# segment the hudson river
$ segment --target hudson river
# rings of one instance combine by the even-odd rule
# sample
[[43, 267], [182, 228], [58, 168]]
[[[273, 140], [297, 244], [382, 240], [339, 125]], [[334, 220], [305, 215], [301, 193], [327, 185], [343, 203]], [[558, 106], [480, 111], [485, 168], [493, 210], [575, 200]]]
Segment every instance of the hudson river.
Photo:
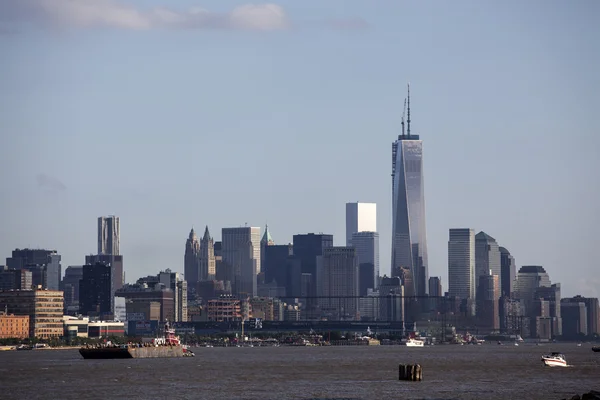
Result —
[[[306, 399], [323, 398], [386, 399], [561, 399], [593, 390], [600, 390], [600, 353], [592, 353], [590, 343], [577, 348], [575, 344], [522, 344], [518, 346], [487, 343], [479, 346], [438, 345], [421, 348], [408, 348], [400, 346], [274, 347], [236, 348], [196, 348], [196, 358], [165, 359], [83, 360], [77, 350], [0, 351], [0, 399], [79, 399]], [[398, 381], [398, 363], [421, 363], [425, 380], [419, 382]], [[572, 368], [544, 367], [540, 360], [541, 354], [552, 351], [563, 352]]]

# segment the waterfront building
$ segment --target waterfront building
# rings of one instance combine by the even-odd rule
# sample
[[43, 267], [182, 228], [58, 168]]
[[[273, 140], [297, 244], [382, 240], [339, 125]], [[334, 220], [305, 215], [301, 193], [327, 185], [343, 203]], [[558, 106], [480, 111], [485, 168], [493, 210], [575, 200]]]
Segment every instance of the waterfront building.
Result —
[[353, 233], [351, 238], [352, 246], [356, 248], [356, 253], [359, 264], [359, 296], [366, 296], [368, 289], [376, 290], [378, 286], [379, 276], [379, 234], [374, 231], [361, 231]]
[[577, 302], [570, 299], [562, 299], [561, 303], [562, 327], [562, 337], [566, 340], [581, 340], [583, 336], [588, 335], [587, 313], [586, 304], [582, 301]]
[[208, 321], [223, 322], [242, 321], [241, 303], [240, 299], [226, 295], [222, 295], [217, 299], [209, 300], [207, 306]]
[[463, 300], [474, 300], [476, 292], [475, 275], [475, 237], [473, 229], [465, 228], [449, 229], [448, 256], [448, 293], [451, 297], [455, 296]]
[[262, 319], [266, 321], [270, 321], [274, 320], [274, 303], [272, 298], [256, 297], [250, 300], [251, 310], [252, 317]]
[[418, 135], [411, 134], [410, 117], [410, 87], [408, 93], [408, 108], [407, 131], [404, 130], [404, 115], [402, 121], [402, 133], [392, 145], [392, 260], [391, 268], [392, 276], [396, 276], [400, 268], [404, 267], [409, 269], [413, 278], [412, 285], [405, 286], [406, 296], [427, 295], [428, 267], [428, 257], [426, 237], [424, 185], [423, 162], [423, 145]]
[[500, 287], [502, 286], [501, 271], [501, 255], [498, 244], [495, 239], [486, 233], [482, 231], [475, 236], [475, 263], [476, 285], [478, 286], [480, 276], [488, 276], [490, 275], [489, 271], [491, 270], [491, 274], [498, 276]]
[[501, 295], [511, 297], [514, 290], [513, 286], [516, 278], [516, 265], [514, 257], [510, 253], [507, 249], [503, 247], [499, 247], [501, 261]]
[[317, 277], [317, 296], [321, 297], [318, 302], [321, 308], [322, 313], [329, 318], [337, 320], [353, 320], [358, 319], [358, 308], [359, 270], [358, 259], [356, 255], [356, 249], [353, 247], [343, 247], [331, 247], [323, 249], [323, 255], [317, 257], [317, 269], [316, 273]]
[[379, 315], [379, 320], [392, 322], [405, 321], [405, 316], [404, 287], [401, 282], [401, 278], [397, 276], [393, 277], [383, 276], [381, 280], [379, 288], [379, 302], [380, 306]]
[[256, 227], [238, 227], [234, 228], [222, 228], [222, 261], [230, 271], [231, 275], [232, 291], [234, 295], [242, 297], [248, 296], [253, 297], [257, 295], [257, 276], [259, 272], [261, 260], [260, 249], [260, 228]]
[[29, 315], [20, 315], [8, 314], [3, 311], [0, 311], [0, 339], [6, 339], [11, 338], [20, 339], [24, 339], [29, 337]]
[[517, 277], [514, 296], [523, 303], [526, 315], [533, 318], [532, 303], [537, 289], [541, 287], [551, 287], [550, 279], [544, 268], [541, 266], [533, 266], [522, 266], [519, 270]]
[[[551, 337], [562, 336], [562, 332], [561, 301], [561, 286], [559, 282], [548, 287], [545, 286], [537, 288], [534, 294], [534, 299], [537, 299], [546, 301], [548, 305], [548, 317], [550, 324], [550, 333]], [[537, 316], [542, 316], [541, 314], [537, 314]]]
[[353, 246], [353, 234], [360, 232], [377, 232], [377, 223], [376, 203], [370, 203], [357, 202], [353, 203], [346, 203], [346, 246]]
[[593, 335], [595, 334], [600, 335], [600, 315], [599, 302], [598, 298], [589, 298], [578, 295], [571, 298], [567, 298], [563, 299], [565, 303], [584, 303], [586, 307], [586, 312], [587, 330], [589, 335]]
[[63, 292], [43, 289], [40, 287], [30, 290], [20, 290], [4, 291], [0, 292], [0, 310], [3, 310], [10, 314], [28, 316], [29, 318], [29, 337], [33, 338], [48, 339], [59, 337], [63, 335], [63, 325], [62, 321], [63, 313]]
[[158, 276], [139, 279], [135, 284], [128, 284], [116, 292], [115, 296], [126, 298], [125, 299], [127, 309], [128, 302], [156, 302], [160, 304], [160, 321], [175, 321], [175, 295], [173, 291], [170, 287], [166, 287], [158, 281]]
[[171, 271], [169, 268], [164, 271], [161, 271], [158, 275], [158, 280], [161, 285], [169, 290], [173, 293], [174, 307], [174, 317], [172, 321], [179, 322], [187, 322], [187, 292], [188, 294], [187, 282], [183, 278], [180, 273]]

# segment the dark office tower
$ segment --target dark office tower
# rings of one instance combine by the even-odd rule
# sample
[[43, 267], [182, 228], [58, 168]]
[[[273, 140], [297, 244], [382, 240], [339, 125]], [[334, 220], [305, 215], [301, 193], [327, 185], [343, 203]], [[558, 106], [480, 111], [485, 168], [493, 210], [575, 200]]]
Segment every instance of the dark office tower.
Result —
[[293, 247], [290, 243], [286, 245], [269, 245], [264, 247], [264, 252], [261, 256], [261, 262], [263, 262], [265, 281], [266, 285], [276, 281], [277, 285], [283, 287], [286, 283], [286, 264], [288, 259], [293, 253]]
[[443, 300], [439, 298], [443, 296], [441, 281], [441, 277], [430, 277], [428, 282], [429, 296], [431, 297], [430, 302], [430, 311], [439, 311]]
[[113, 315], [112, 308], [114, 295], [111, 288], [111, 276], [112, 268], [108, 265], [99, 262], [95, 264], [83, 266], [83, 276], [80, 282], [79, 297], [79, 310], [80, 314], [88, 316], [95, 316], [103, 318], [104, 316]]
[[596, 334], [600, 335], [600, 315], [599, 302], [598, 298], [588, 298], [577, 295], [577, 296], [570, 298], [563, 299], [565, 303], [584, 303], [586, 307], [586, 315], [588, 334], [592, 335]]
[[35, 286], [42, 286], [42, 288], [52, 290], [59, 290], [60, 283], [60, 279], [62, 275], [61, 266], [61, 257], [56, 250], [34, 249], [17, 249], [12, 252], [12, 257], [6, 259], [6, 264], [9, 270], [23, 269], [31, 271], [32, 275], [32, 284]]
[[356, 248], [360, 271], [359, 290], [361, 296], [366, 296], [368, 289], [376, 290], [378, 285], [379, 275], [379, 234], [376, 232], [368, 231], [354, 232], [351, 237], [352, 246]]
[[114, 293], [123, 287], [123, 255], [113, 255], [104, 254], [100, 255], [89, 255], [85, 257], [85, 265], [94, 265], [100, 263], [111, 267], [111, 274], [112, 280], [111, 284], [112, 286], [111, 291], [113, 294], [111, 297], [111, 302], [114, 306]]
[[324, 315], [330, 319], [347, 320], [359, 320], [358, 309], [359, 267], [355, 247], [328, 247], [323, 250], [323, 255], [317, 257], [317, 276], [316, 280], [317, 286], [317, 296], [320, 297], [318, 302]]
[[496, 331], [500, 329], [499, 314], [499, 306], [500, 288], [498, 275], [493, 275], [491, 269], [487, 275], [480, 276], [476, 297], [477, 303], [476, 316], [477, 314], [478, 325], [483, 327], [489, 330]]
[[405, 287], [406, 296], [426, 295], [428, 276], [428, 258], [426, 236], [424, 186], [423, 163], [423, 145], [418, 135], [412, 135], [410, 128], [410, 87], [408, 93], [408, 100], [407, 131], [404, 130], [404, 115], [402, 119], [402, 133], [392, 145], [392, 261], [391, 270], [393, 275], [401, 266], [409, 269], [414, 279], [411, 286]]
[[0, 266], [0, 291], [5, 290], [28, 290], [32, 289], [32, 275], [31, 271], [24, 269], [18, 269], [10, 270], [5, 266]]
[[261, 252], [261, 261], [260, 272], [265, 272], [265, 260], [264, 255], [268, 246], [270, 246], [274, 245], [274, 242], [271, 235], [267, 224], [265, 227], [265, 231], [262, 238], [260, 242]]
[[316, 273], [317, 257], [323, 255], [323, 250], [326, 248], [333, 247], [333, 235], [327, 234], [318, 234], [311, 233], [307, 234], [293, 235], [293, 248], [294, 256], [300, 260], [302, 273], [308, 273], [312, 274], [314, 283]]
[[65, 275], [62, 281], [62, 289], [64, 293], [64, 307], [66, 315], [73, 315], [79, 311], [79, 296], [80, 282], [83, 278], [83, 266], [68, 266], [65, 271]]
[[476, 284], [476, 291], [480, 280], [479, 282], [479, 277], [484, 276], [490, 276], [490, 269], [492, 274], [497, 276], [502, 286], [501, 277], [501, 254], [499, 250], [499, 247], [495, 239], [486, 233], [482, 231], [475, 236], [475, 262]]
[[562, 338], [565, 340], [581, 340], [583, 335], [584, 336], [588, 334], [587, 316], [587, 312], [585, 303], [581, 301], [579, 302], [568, 299], [562, 299], [561, 304], [562, 326]]
[[399, 277], [389, 277], [385, 276], [381, 278], [381, 282], [379, 288], [379, 302], [380, 306], [379, 315], [379, 320], [386, 321], [405, 321], [404, 307], [405, 309], [404, 300], [404, 288]]
[[510, 253], [507, 249], [503, 247], [499, 247], [501, 261], [501, 296], [512, 296], [514, 281], [516, 277], [516, 265], [514, 257]]
[[190, 289], [196, 287], [196, 283], [201, 280], [200, 273], [200, 242], [193, 228], [192, 228], [186, 241], [184, 260], [184, 272], [185, 278], [188, 283]]

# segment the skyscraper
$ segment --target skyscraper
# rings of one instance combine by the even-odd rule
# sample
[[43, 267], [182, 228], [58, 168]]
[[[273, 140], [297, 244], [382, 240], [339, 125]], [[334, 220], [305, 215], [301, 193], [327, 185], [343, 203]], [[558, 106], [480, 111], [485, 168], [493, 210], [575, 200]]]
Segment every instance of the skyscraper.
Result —
[[366, 296], [368, 288], [376, 290], [378, 286], [379, 270], [379, 234], [376, 232], [361, 231], [353, 233], [351, 241], [352, 246], [356, 248], [356, 255], [358, 259], [359, 269], [359, 290], [360, 296]]
[[209, 232], [208, 226], [206, 226], [205, 230], [200, 246], [200, 280], [210, 280], [215, 279], [216, 273], [216, 261], [214, 251], [214, 241]]
[[120, 255], [120, 228], [119, 217], [113, 216], [106, 217], [98, 217], [98, 254], [116, 255]]
[[476, 286], [479, 287], [480, 277], [484, 276], [486, 277], [490, 275], [490, 269], [492, 275], [497, 275], [500, 283], [500, 287], [502, 286], [501, 273], [501, 256], [498, 245], [495, 239], [486, 233], [482, 231], [475, 236], [475, 244]]
[[499, 306], [500, 288], [498, 275], [492, 274], [492, 270], [489, 270], [487, 275], [482, 275], [478, 277], [479, 283], [477, 289], [477, 317], [480, 325], [491, 330], [497, 330], [500, 328], [499, 311]]
[[346, 203], [346, 246], [352, 246], [352, 237], [354, 233], [366, 231], [373, 232], [377, 232], [376, 219], [377, 216], [376, 211], [376, 203], [365, 203], [358, 202], [354, 203]]
[[271, 246], [275, 244], [271, 236], [270, 232], [268, 228], [268, 225], [265, 226], [265, 231], [260, 243], [261, 249], [261, 259], [260, 272], [266, 273], [265, 272], [265, 262], [266, 258], [264, 256], [266, 252], [266, 248], [267, 246]]
[[413, 278], [413, 283], [405, 288], [407, 296], [415, 295], [423, 295], [427, 293], [428, 270], [428, 262], [426, 236], [424, 186], [422, 142], [417, 135], [412, 135], [410, 128], [410, 88], [408, 94], [407, 132], [404, 131], [404, 115], [402, 119], [402, 132], [392, 146], [392, 257], [391, 271], [393, 276], [397, 276], [400, 268], [408, 268]]
[[514, 289], [513, 287], [516, 276], [516, 265], [514, 257], [510, 253], [507, 249], [503, 247], [499, 247], [500, 254], [501, 260], [501, 295], [510, 297]]
[[236, 295], [246, 295], [253, 297], [257, 295], [257, 276], [260, 266], [260, 227], [238, 227], [234, 228], [222, 228], [222, 261], [232, 271], [232, 292]]
[[476, 286], [475, 279], [475, 237], [473, 229], [465, 228], [460, 228], [456, 229], [450, 229], [449, 233], [448, 252], [448, 294], [462, 299], [468, 299], [475, 300], [475, 290]]
[[185, 279], [188, 283], [190, 289], [195, 288], [197, 282], [201, 280], [200, 277], [200, 242], [193, 228], [192, 228], [186, 241], [184, 260], [184, 273]]
[[322, 256], [317, 256], [317, 295], [330, 298], [320, 298], [319, 301], [323, 313], [329, 317], [336, 319], [352, 320], [357, 319], [359, 279], [358, 260], [356, 256], [356, 249], [353, 247], [329, 247], [324, 249]]

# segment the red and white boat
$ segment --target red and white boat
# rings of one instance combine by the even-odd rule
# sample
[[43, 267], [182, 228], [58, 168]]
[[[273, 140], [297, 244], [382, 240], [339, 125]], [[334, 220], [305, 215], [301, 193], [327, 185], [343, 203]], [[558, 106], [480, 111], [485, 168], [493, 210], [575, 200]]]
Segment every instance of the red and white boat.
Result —
[[545, 366], [553, 366], [566, 367], [568, 366], [566, 360], [565, 356], [561, 353], [553, 352], [549, 355], [543, 355], [541, 359]]
[[169, 322], [167, 321], [164, 328], [165, 336], [152, 339], [152, 344], [156, 346], [180, 346], [182, 349], [185, 356], [192, 356], [196, 355], [189, 349], [187, 345], [181, 343], [179, 336], [176, 336], [174, 328], [171, 328]]

